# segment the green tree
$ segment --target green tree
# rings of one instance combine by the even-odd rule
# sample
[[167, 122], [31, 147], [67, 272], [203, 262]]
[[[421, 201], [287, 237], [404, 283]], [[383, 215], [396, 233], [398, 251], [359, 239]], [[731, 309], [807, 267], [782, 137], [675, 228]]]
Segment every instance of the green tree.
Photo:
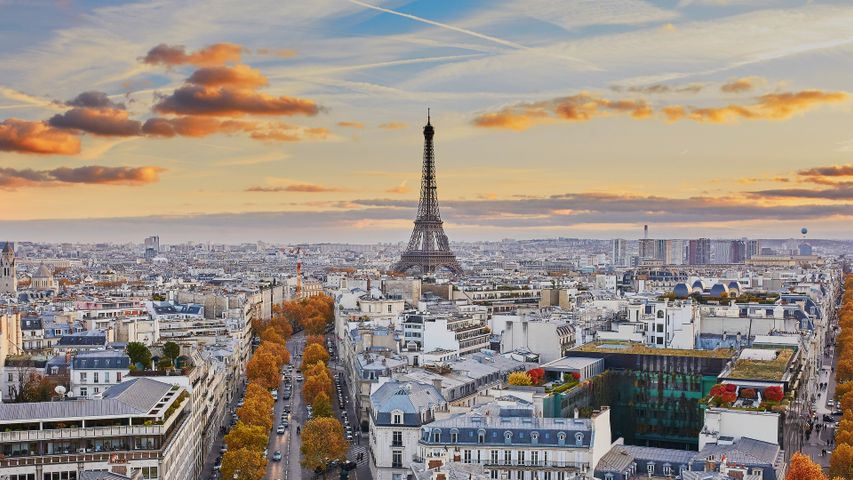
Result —
[[173, 364], [180, 355], [180, 348], [178, 344], [172, 341], [168, 341], [164, 344], [163, 351], [165, 356], [172, 360]]
[[143, 369], [151, 369], [151, 352], [145, 345], [139, 342], [130, 342], [127, 346], [127, 354], [129, 355], [130, 359], [133, 364], [141, 364]]

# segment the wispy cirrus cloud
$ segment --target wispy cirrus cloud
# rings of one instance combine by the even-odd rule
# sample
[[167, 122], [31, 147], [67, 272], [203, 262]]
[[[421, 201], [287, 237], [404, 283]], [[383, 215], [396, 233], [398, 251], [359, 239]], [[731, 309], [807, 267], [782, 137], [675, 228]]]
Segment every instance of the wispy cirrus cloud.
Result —
[[341, 121], [336, 124], [340, 127], [347, 128], [363, 129], [364, 128], [364, 124], [360, 122], [354, 121]]
[[83, 167], [63, 167], [47, 170], [0, 168], [0, 189], [12, 190], [29, 187], [52, 187], [65, 186], [73, 184], [139, 186], [159, 181], [159, 175], [165, 169], [151, 166], [137, 167], [85, 166]]

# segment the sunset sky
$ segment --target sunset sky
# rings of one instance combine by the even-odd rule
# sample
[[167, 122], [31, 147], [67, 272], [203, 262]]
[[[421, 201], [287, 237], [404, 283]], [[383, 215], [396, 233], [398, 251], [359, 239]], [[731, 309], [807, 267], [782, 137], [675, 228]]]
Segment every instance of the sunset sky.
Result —
[[451, 240], [551, 237], [638, 238], [645, 223], [654, 237], [794, 237], [804, 225], [817, 238], [853, 238], [853, 2], [749, 0], [449, 0], [383, 1], [377, 0], [114, 2], [0, 0], [0, 240], [77, 241], [140, 241], [144, 235], [159, 234], [163, 243], [186, 241], [406, 241], [416, 209], [426, 108], [432, 108], [442, 217]]

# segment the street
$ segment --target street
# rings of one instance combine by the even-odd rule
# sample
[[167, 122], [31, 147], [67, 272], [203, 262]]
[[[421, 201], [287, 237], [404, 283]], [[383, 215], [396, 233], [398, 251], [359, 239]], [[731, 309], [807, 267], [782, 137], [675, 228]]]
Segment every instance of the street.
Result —
[[[816, 399], [815, 416], [815, 424], [823, 424], [827, 426], [819, 430], [814, 428], [803, 449], [803, 453], [809, 455], [813, 461], [828, 469], [831, 456], [831, 451], [834, 446], [826, 444], [834, 437], [835, 427], [823, 420], [824, 415], [831, 415], [832, 411], [839, 407], [828, 407], [827, 402], [834, 399], [836, 383], [835, 375], [833, 370], [837, 363], [837, 357], [835, 353], [835, 333], [832, 329], [833, 323], [827, 336], [832, 348], [828, 349], [823, 360], [824, 367], [819, 371], [817, 383], [827, 383], [826, 389], [817, 391], [821, 395]], [[834, 416], [834, 422], [840, 420], [841, 416]]]
[[[273, 480], [298, 479], [314, 479], [314, 472], [301, 468], [301, 437], [296, 432], [297, 427], [303, 427], [308, 419], [308, 412], [302, 397], [302, 382], [297, 381], [297, 376], [302, 364], [301, 355], [305, 347], [305, 336], [302, 331], [293, 335], [287, 342], [287, 347], [291, 355], [292, 372], [288, 373], [292, 385], [290, 399], [285, 400], [285, 375], [283, 375], [278, 388], [278, 399], [274, 405], [273, 425], [267, 447], [267, 457], [268, 461], [266, 478]], [[353, 438], [348, 456], [349, 460], [357, 463], [357, 469], [349, 473], [352, 479], [370, 479], [367, 445], [367, 436], [358, 432], [358, 425], [353, 425]], [[219, 434], [205, 462], [202, 478], [218, 478], [214, 465], [222, 447], [224, 434]], [[336, 389], [331, 396], [333, 409], [337, 419], [343, 423], [342, 411], [346, 411], [346, 417], [351, 421], [357, 418], [353, 409], [352, 403], [347, 400], [350, 396], [345, 392], [342, 396], [345, 405], [340, 404]], [[287, 417], [289, 425], [281, 436], [276, 432], [286, 405], [290, 407], [290, 413]], [[343, 371], [336, 361], [334, 350], [331, 350], [332, 359], [329, 366], [333, 376]], [[232, 426], [230, 412], [235, 409], [241, 395], [237, 393], [229, 406], [226, 424]], [[340, 382], [342, 389], [347, 389], [342, 372], [341, 379], [333, 378], [333, 382]], [[279, 461], [272, 460], [276, 450], [283, 455]], [[338, 475], [337, 469], [327, 473], [327, 479]], [[244, 392], [244, 387], [240, 386], [239, 393]]]

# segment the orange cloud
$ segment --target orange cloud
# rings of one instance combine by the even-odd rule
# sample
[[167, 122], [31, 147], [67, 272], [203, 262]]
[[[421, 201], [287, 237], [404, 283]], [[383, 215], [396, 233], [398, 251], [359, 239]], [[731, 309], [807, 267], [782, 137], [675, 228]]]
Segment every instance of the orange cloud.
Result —
[[[556, 119], [572, 121], [588, 121], [594, 118], [615, 115], [626, 115], [635, 119], [646, 119], [653, 116], [654, 110], [646, 100], [612, 100], [587, 93], [532, 103], [523, 103], [503, 108], [495, 112], [484, 113], [474, 118], [472, 124], [482, 127], [501, 128], [523, 131], [534, 125], [550, 122]], [[688, 120], [703, 123], [727, 123], [737, 119], [760, 120], [783, 120], [823, 104], [838, 103], [848, 100], [849, 94], [841, 91], [827, 92], [817, 90], [777, 93], [763, 95], [757, 98], [755, 103], [747, 105], [732, 104], [720, 107], [703, 107], [676, 105], [668, 105], [658, 109], [669, 122]]]
[[488, 112], [475, 117], [473, 124], [480, 127], [512, 129], [518, 131], [523, 131], [534, 125], [548, 122], [557, 119], [572, 121], [588, 121], [594, 118], [616, 114], [624, 114], [636, 119], [644, 119], [652, 116], [653, 110], [646, 100], [611, 100], [584, 92], [576, 95], [541, 102], [527, 103], [506, 107], [496, 112]]
[[51, 170], [16, 169], [8, 168], [0, 168], [0, 189], [15, 189], [25, 187], [53, 187], [71, 184], [120, 185], [131, 186], [138, 186], [158, 182], [160, 173], [165, 170], [154, 166], [136, 167], [83, 166], [74, 168], [62, 167]]
[[364, 124], [360, 122], [352, 121], [342, 121], [337, 123], [338, 127], [351, 128], [362, 129], [364, 128]]
[[475, 126], [490, 128], [503, 128], [518, 131], [522, 131], [531, 127], [534, 123], [534, 118], [542, 118], [548, 116], [543, 112], [539, 113], [527, 112], [515, 112], [509, 109], [505, 109], [500, 111], [482, 114], [476, 117], [473, 122]]
[[188, 78], [187, 82], [194, 84], [212, 87], [217, 86], [229, 85], [246, 88], [255, 88], [267, 85], [269, 80], [258, 70], [246, 65], [241, 64], [232, 67], [226, 66], [218, 66], [201, 68], [197, 70]]
[[340, 192], [344, 190], [337, 187], [332, 187], [315, 184], [293, 184], [293, 185], [269, 187], [257, 186], [250, 187], [245, 190], [248, 192], [261, 192], [265, 193], [288, 192], [311, 193], [317, 193]]
[[743, 77], [745, 78], [736, 79], [722, 85], [721, 84], [720, 90], [725, 93], [741, 93], [750, 91], [765, 81], [759, 77]]
[[289, 58], [293, 57], [298, 53], [292, 49], [278, 49], [260, 48], [256, 50], [256, 54], [263, 55], [269, 55], [281, 58]]
[[234, 120], [221, 121], [217, 119], [207, 117], [187, 116], [188, 117], [167, 118], [157, 117], [147, 120], [142, 127], [142, 132], [148, 136], [163, 137], [185, 136], [190, 137], [201, 137], [218, 133], [225, 133], [248, 132], [257, 129], [257, 123]]
[[845, 165], [837, 165], [825, 167], [820, 167], [798, 171], [798, 175], [803, 176], [815, 176], [838, 177], [853, 176], [853, 164], [849, 164]]
[[73, 155], [80, 152], [80, 139], [72, 133], [64, 130], [53, 128], [43, 122], [35, 122], [10, 118], [0, 122], [0, 151], [7, 151], [23, 153], [50, 154]]
[[849, 94], [841, 91], [831, 92], [826, 92], [818, 90], [806, 90], [802, 91], [768, 94], [759, 97], [759, 103], [755, 106], [759, 109], [769, 118], [778, 119], [785, 119], [789, 118], [795, 114], [812, 108], [817, 105], [843, 102], [849, 100]]
[[64, 113], [53, 116], [48, 122], [53, 127], [63, 128], [83, 131], [101, 136], [135, 136], [140, 134], [141, 122], [129, 119], [127, 110], [107, 108], [90, 108], [76, 107]]
[[380, 128], [388, 130], [394, 130], [407, 128], [409, 126], [405, 123], [401, 122], [388, 122], [378, 125], [379, 129]]
[[395, 187], [386, 190], [387, 193], [399, 194], [403, 194], [410, 193], [411, 189], [406, 186], [407, 182], [405, 179], [401, 184]]
[[228, 43], [216, 43], [191, 53], [187, 53], [185, 46], [179, 45], [172, 46], [165, 44], [160, 44], [151, 49], [141, 61], [148, 64], [172, 66], [186, 64], [201, 66], [221, 65], [230, 62], [236, 62], [240, 60], [243, 48], [239, 45]]
[[807, 90], [803, 91], [768, 94], [758, 97], [757, 102], [750, 105], [740, 105], [732, 104], [722, 107], [710, 107], [706, 108], [692, 107], [683, 110], [680, 116], [668, 115], [671, 122], [684, 118], [702, 123], [727, 123], [736, 119], [757, 120], [785, 120], [799, 113], [804, 112], [821, 105], [846, 101], [850, 96], [845, 92], [827, 92], [816, 90]]
[[319, 112], [319, 108], [314, 101], [300, 98], [284, 96], [278, 97], [243, 89], [232, 88], [228, 86], [223, 86], [219, 88], [209, 88], [199, 85], [186, 85], [175, 90], [172, 94], [161, 99], [153, 108], [157, 112], [184, 115], [239, 116], [248, 115], [283, 115], [287, 116], [298, 115], [314, 116]]
[[251, 138], [258, 140], [279, 141], [291, 142], [315, 139], [320, 140], [327, 138], [329, 131], [324, 128], [308, 128], [280, 123], [265, 126], [264, 128], [257, 129], [251, 133]]

